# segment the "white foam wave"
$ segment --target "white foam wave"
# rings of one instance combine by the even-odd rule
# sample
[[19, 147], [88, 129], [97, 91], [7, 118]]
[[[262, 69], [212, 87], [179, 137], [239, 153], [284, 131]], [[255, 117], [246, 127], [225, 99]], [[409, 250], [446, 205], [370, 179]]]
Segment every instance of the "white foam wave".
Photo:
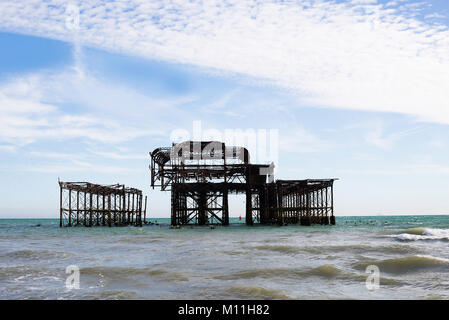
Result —
[[[406, 231], [403, 233], [397, 235], [393, 235], [394, 238], [401, 241], [406, 241], [429, 240], [449, 240], [449, 229], [426, 228], [420, 228], [418, 229], [410, 229], [409, 228], [410, 232]], [[419, 230], [419, 232], [416, 231]]]

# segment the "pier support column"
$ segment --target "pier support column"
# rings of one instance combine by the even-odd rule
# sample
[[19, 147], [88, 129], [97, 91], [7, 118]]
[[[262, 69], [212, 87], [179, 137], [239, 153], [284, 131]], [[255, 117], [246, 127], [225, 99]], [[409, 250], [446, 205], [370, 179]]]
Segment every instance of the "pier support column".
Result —
[[258, 190], [259, 202], [259, 222], [262, 224], [266, 223], [267, 219], [268, 210], [267, 205], [266, 196], [266, 192], [265, 187], [260, 187], [259, 192]]
[[207, 209], [207, 197], [205, 192], [204, 191], [200, 191], [198, 197], [198, 225], [203, 225], [207, 224], [208, 220]]
[[89, 211], [89, 225], [87, 226], [91, 227], [93, 223], [93, 194], [91, 193], [89, 193], [89, 200], [90, 204]]
[[60, 227], [64, 226], [63, 225], [63, 194], [62, 196], [63, 192], [63, 188], [61, 184], [60, 187]]
[[147, 201], [147, 196], [145, 196], [144, 212], [144, 214], [143, 223], [146, 224], [146, 217]]
[[248, 188], [246, 192], [246, 225], [253, 225], [252, 208], [252, 201], [251, 190]]
[[173, 226], [177, 225], [176, 216], [177, 205], [176, 207], [177, 200], [176, 202], [177, 196], [176, 191], [174, 187], [173, 188], [171, 191], [171, 225]]
[[330, 223], [333, 225], [335, 225], [334, 207], [333, 194], [333, 181], [332, 181], [330, 189], [331, 189], [331, 212]]
[[72, 204], [71, 200], [72, 196], [71, 194], [72, 190], [70, 188], [69, 193], [69, 209], [68, 224], [69, 228], [72, 224], [71, 222], [72, 214]]
[[112, 223], [111, 218], [111, 196], [109, 193], [108, 198], [108, 213], [107, 211], [108, 226], [110, 227], [112, 226], [111, 221]]
[[223, 225], [229, 225], [229, 214], [228, 197], [228, 190], [225, 190], [223, 193], [223, 203], [222, 201], [223, 210], [222, 217]]

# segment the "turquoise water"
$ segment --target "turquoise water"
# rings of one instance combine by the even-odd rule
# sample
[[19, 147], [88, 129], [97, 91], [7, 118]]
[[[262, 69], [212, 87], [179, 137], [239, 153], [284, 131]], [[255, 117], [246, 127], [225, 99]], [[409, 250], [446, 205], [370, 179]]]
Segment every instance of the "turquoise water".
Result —
[[[59, 221], [55, 219], [0, 219], [0, 299], [273, 299], [448, 299], [449, 292], [449, 216], [377, 216], [373, 217], [337, 217], [337, 226], [260, 226], [248, 227], [234, 218], [229, 227], [184, 227], [180, 229], [169, 229], [169, 219], [156, 219], [160, 225], [146, 225], [142, 227], [83, 227], [59, 228]], [[80, 289], [66, 288], [66, 268], [71, 265], [80, 269]], [[380, 272], [379, 288], [368, 291], [366, 268], [369, 264], [376, 266]]]

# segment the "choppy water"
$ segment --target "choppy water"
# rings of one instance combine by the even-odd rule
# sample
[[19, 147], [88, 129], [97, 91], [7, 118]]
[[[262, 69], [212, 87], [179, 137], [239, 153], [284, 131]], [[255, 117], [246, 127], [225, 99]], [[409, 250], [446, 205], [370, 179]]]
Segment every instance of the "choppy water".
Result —
[[[168, 225], [136, 227], [58, 228], [58, 220], [0, 220], [0, 299], [250, 299], [447, 299], [449, 295], [449, 216], [400, 216], [394, 217], [337, 217], [337, 226], [293, 227], [262, 226], [250, 227], [240, 224], [212, 229], [205, 227], [185, 227], [181, 230], [169, 229]], [[366, 269], [367, 265], [376, 265], [380, 270], [380, 289], [372, 291], [367, 289], [365, 283], [367, 276]], [[66, 289], [66, 268], [71, 264], [80, 268], [80, 289]], [[168, 223], [168, 219], [157, 219], [163, 223]]]

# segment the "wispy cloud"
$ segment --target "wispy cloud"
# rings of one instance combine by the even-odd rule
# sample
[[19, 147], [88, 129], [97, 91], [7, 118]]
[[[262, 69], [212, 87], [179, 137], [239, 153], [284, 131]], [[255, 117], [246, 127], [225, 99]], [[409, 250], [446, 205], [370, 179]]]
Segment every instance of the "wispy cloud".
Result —
[[334, 147], [332, 144], [319, 138], [315, 135], [301, 127], [297, 126], [296, 128], [291, 130], [281, 131], [279, 142], [279, 150], [291, 153], [299, 153], [322, 152], [327, 152], [333, 149]]
[[144, 172], [145, 169], [137, 168], [132, 168], [120, 166], [115, 166], [98, 164], [94, 164], [87, 162], [82, 163], [74, 163], [73, 165], [61, 164], [46, 164], [29, 167], [19, 168], [20, 171], [32, 172], [45, 173], [64, 174], [71, 173], [79, 173], [83, 172], [88, 173], [97, 172], [95, 173], [111, 174], [115, 174], [115, 175], [131, 173]]
[[382, 149], [390, 149], [398, 143], [402, 139], [408, 136], [418, 133], [423, 130], [423, 126], [417, 126], [402, 130], [390, 132], [386, 132], [384, 123], [379, 120], [375, 121], [373, 127], [366, 132], [364, 138], [366, 142], [370, 144], [378, 147]]
[[88, 149], [89, 152], [94, 155], [110, 159], [117, 160], [149, 160], [149, 155], [144, 154], [146, 153], [140, 154], [131, 154], [127, 152], [120, 153], [118, 152], [103, 151], [99, 151]]
[[355, 175], [368, 175], [375, 176], [379, 175], [384, 176], [400, 176], [404, 175], [408, 176], [413, 175], [449, 175], [449, 166], [445, 166], [437, 164], [429, 163], [422, 163], [418, 164], [411, 164], [405, 165], [401, 167], [387, 169], [383, 168], [356, 169], [342, 169], [337, 171], [338, 173], [346, 175], [348, 174]]
[[0, 145], [0, 151], [11, 153], [12, 153], [16, 152], [16, 147], [12, 145]]
[[35, 151], [31, 151], [30, 154], [31, 156], [39, 158], [56, 159], [66, 160], [69, 159], [73, 160], [83, 158], [84, 154], [67, 153], [57, 152], [51, 152]]
[[422, 120], [449, 123], [449, 111], [447, 105], [449, 94], [449, 35], [448, 27], [426, 20], [419, 20], [416, 15], [426, 3], [409, 1], [393, 1], [383, 4], [376, 1], [360, 0], [356, 1], [310, 0], [297, 2], [259, 1], [138, 1], [98, 1], [80, 2], [80, 29], [76, 34], [65, 27], [65, 1], [18, 1], [0, 2], [1, 18], [0, 29], [40, 35], [70, 41], [78, 40], [82, 43], [134, 55], [196, 65], [208, 69], [231, 73], [243, 74], [291, 89], [299, 94], [309, 104], [331, 107], [394, 112], [414, 115]]
[[138, 165], [134, 167], [130, 167], [124, 166], [124, 162], [119, 162], [122, 160], [147, 160], [149, 156], [146, 156], [145, 153], [139, 154], [130, 154], [128, 151], [123, 153], [110, 151], [105, 152], [91, 149], [89, 147], [83, 152], [76, 153], [72, 152], [38, 151], [30, 151], [29, 156], [35, 160], [35, 165], [28, 167], [10, 167], [9, 170], [14, 170], [45, 173], [79, 173], [83, 172], [110, 173], [132, 173], [141, 172], [146, 169], [146, 165]]
[[239, 91], [239, 89], [234, 89], [228, 92], [227, 92], [216, 100], [211, 103], [204, 106], [203, 108], [203, 112], [219, 115], [223, 115], [231, 117], [235, 117], [239, 118], [243, 117], [242, 112], [239, 112], [232, 103], [233, 103], [232, 99], [233, 100]]
[[[62, 70], [46, 71], [18, 76], [7, 80], [0, 85], [0, 141], [12, 145], [23, 146], [43, 139], [61, 141], [67, 139], [83, 139], [105, 143], [119, 143], [132, 140], [139, 137], [159, 135], [163, 134], [164, 121], [148, 117], [150, 113], [158, 114], [177, 104], [170, 100], [153, 99], [123, 85], [100, 80], [93, 76], [86, 73], [80, 74], [79, 69], [67, 68]], [[139, 125], [127, 124], [127, 116], [136, 117], [133, 113], [138, 114], [138, 110], [142, 110]]]

